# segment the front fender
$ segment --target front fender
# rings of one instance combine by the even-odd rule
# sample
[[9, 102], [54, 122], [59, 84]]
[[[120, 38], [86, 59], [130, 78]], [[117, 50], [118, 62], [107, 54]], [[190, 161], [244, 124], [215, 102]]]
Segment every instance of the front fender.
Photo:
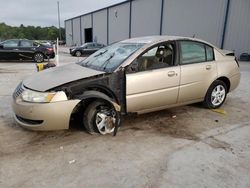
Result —
[[121, 107], [118, 103], [117, 105], [117, 102], [105, 94], [101, 92], [97, 91], [86, 91], [81, 95], [77, 96], [78, 99], [83, 100], [93, 98], [102, 99], [107, 101], [111, 103], [114, 107], [116, 111], [120, 112], [121, 111]]

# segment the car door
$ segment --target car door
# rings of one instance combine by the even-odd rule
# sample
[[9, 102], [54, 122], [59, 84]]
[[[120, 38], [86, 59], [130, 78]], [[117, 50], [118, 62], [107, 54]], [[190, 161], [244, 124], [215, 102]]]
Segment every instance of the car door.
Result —
[[180, 90], [179, 94], [178, 103], [184, 103], [199, 100], [203, 100], [209, 87], [214, 80], [217, 76], [217, 68], [216, 64], [214, 60], [214, 55], [213, 48], [206, 44], [198, 42], [192, 41], [179, 41], [181, 73], [180, 84]]
[[2, 43], [2, 46], [0, 51], [1, 55], [0, 55], [2, 60], [18, 60], [18, 53], [19, 49], [18, 44], [19, 46], [19, 40], [7, 40]]
[[180, 74], [180, 67], [174, 65], [175, 49], [175, 45], [170, 43], [162, 43], [147, 50], [141, 55], [132, 62], [128, 67], [126, 71], [126, 96], [127, 112], [136, 112], [141, 113], [153, 111], [157, 109], [162, 109], [170, 105], [176, 104], [178, 95], [179, 88]]
[[95, 52], [94, 49], [94, 44], [92, 43], [88, 43], [90, 44], [87, 44], [84, 50], [85, 52], [85, 54], [89, 55]]
[[36, 47], [33, 45], [33, 41], [27, 40], [21, 40], [19, 44], [20, 44], [19, 49], [19, 58], [22, 59], [32, 60], [35, 52], [36, 51]]

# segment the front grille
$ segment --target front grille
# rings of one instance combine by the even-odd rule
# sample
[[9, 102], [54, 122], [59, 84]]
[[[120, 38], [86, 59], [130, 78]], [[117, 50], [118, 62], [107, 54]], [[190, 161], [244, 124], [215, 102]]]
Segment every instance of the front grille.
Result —
[[20, 95], [24, 90], [22, 83], [20, 83], [15, 90], [13, 94], [13, 98], [16, 99], [19, 95], [20, 97]]

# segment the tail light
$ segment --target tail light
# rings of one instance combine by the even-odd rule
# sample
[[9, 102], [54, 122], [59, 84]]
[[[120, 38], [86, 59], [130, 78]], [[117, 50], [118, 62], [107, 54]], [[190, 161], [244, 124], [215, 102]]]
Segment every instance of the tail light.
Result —
[[53, 52], [54, 51], [53, 48], [46, 48], [49, 53]]

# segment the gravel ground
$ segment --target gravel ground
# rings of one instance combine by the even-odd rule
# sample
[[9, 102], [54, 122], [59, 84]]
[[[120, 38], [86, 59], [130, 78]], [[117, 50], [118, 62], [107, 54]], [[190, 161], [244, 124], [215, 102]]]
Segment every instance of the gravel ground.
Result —
[[[35, 187], [77, 187], [110, 187], [162, 187], [166, 188], [185, 187], [195, 188], [206, 187], [250, 188], [250, 100], [249, 96], [250, 90], [250, 62], [240, 62], [242, 75], [240, 86], [234, 92], [229, 94], [225, 104], [222, 108], [226, 111], [226, 115], [214, 112], [199, 105], [192, 105], [170, 109], [138, 116], [125, 117], [122, 127], [116, 137], [108, 136], [89, 135], [84, 130], [72, 129], [63, 131], [47, 132], [36, 132], [25, 130], [14, 123], [10, 106], [12, 93], [18, 83], [27, 76], [36, 72], [34, 62], [0, 62], [0, 187], [16, 187], [20, 188]], [[67, 53], [68, 49], [62, 48], [60, 59], [61, 64], [72, 63], [81, 59], [72, 57]]]

